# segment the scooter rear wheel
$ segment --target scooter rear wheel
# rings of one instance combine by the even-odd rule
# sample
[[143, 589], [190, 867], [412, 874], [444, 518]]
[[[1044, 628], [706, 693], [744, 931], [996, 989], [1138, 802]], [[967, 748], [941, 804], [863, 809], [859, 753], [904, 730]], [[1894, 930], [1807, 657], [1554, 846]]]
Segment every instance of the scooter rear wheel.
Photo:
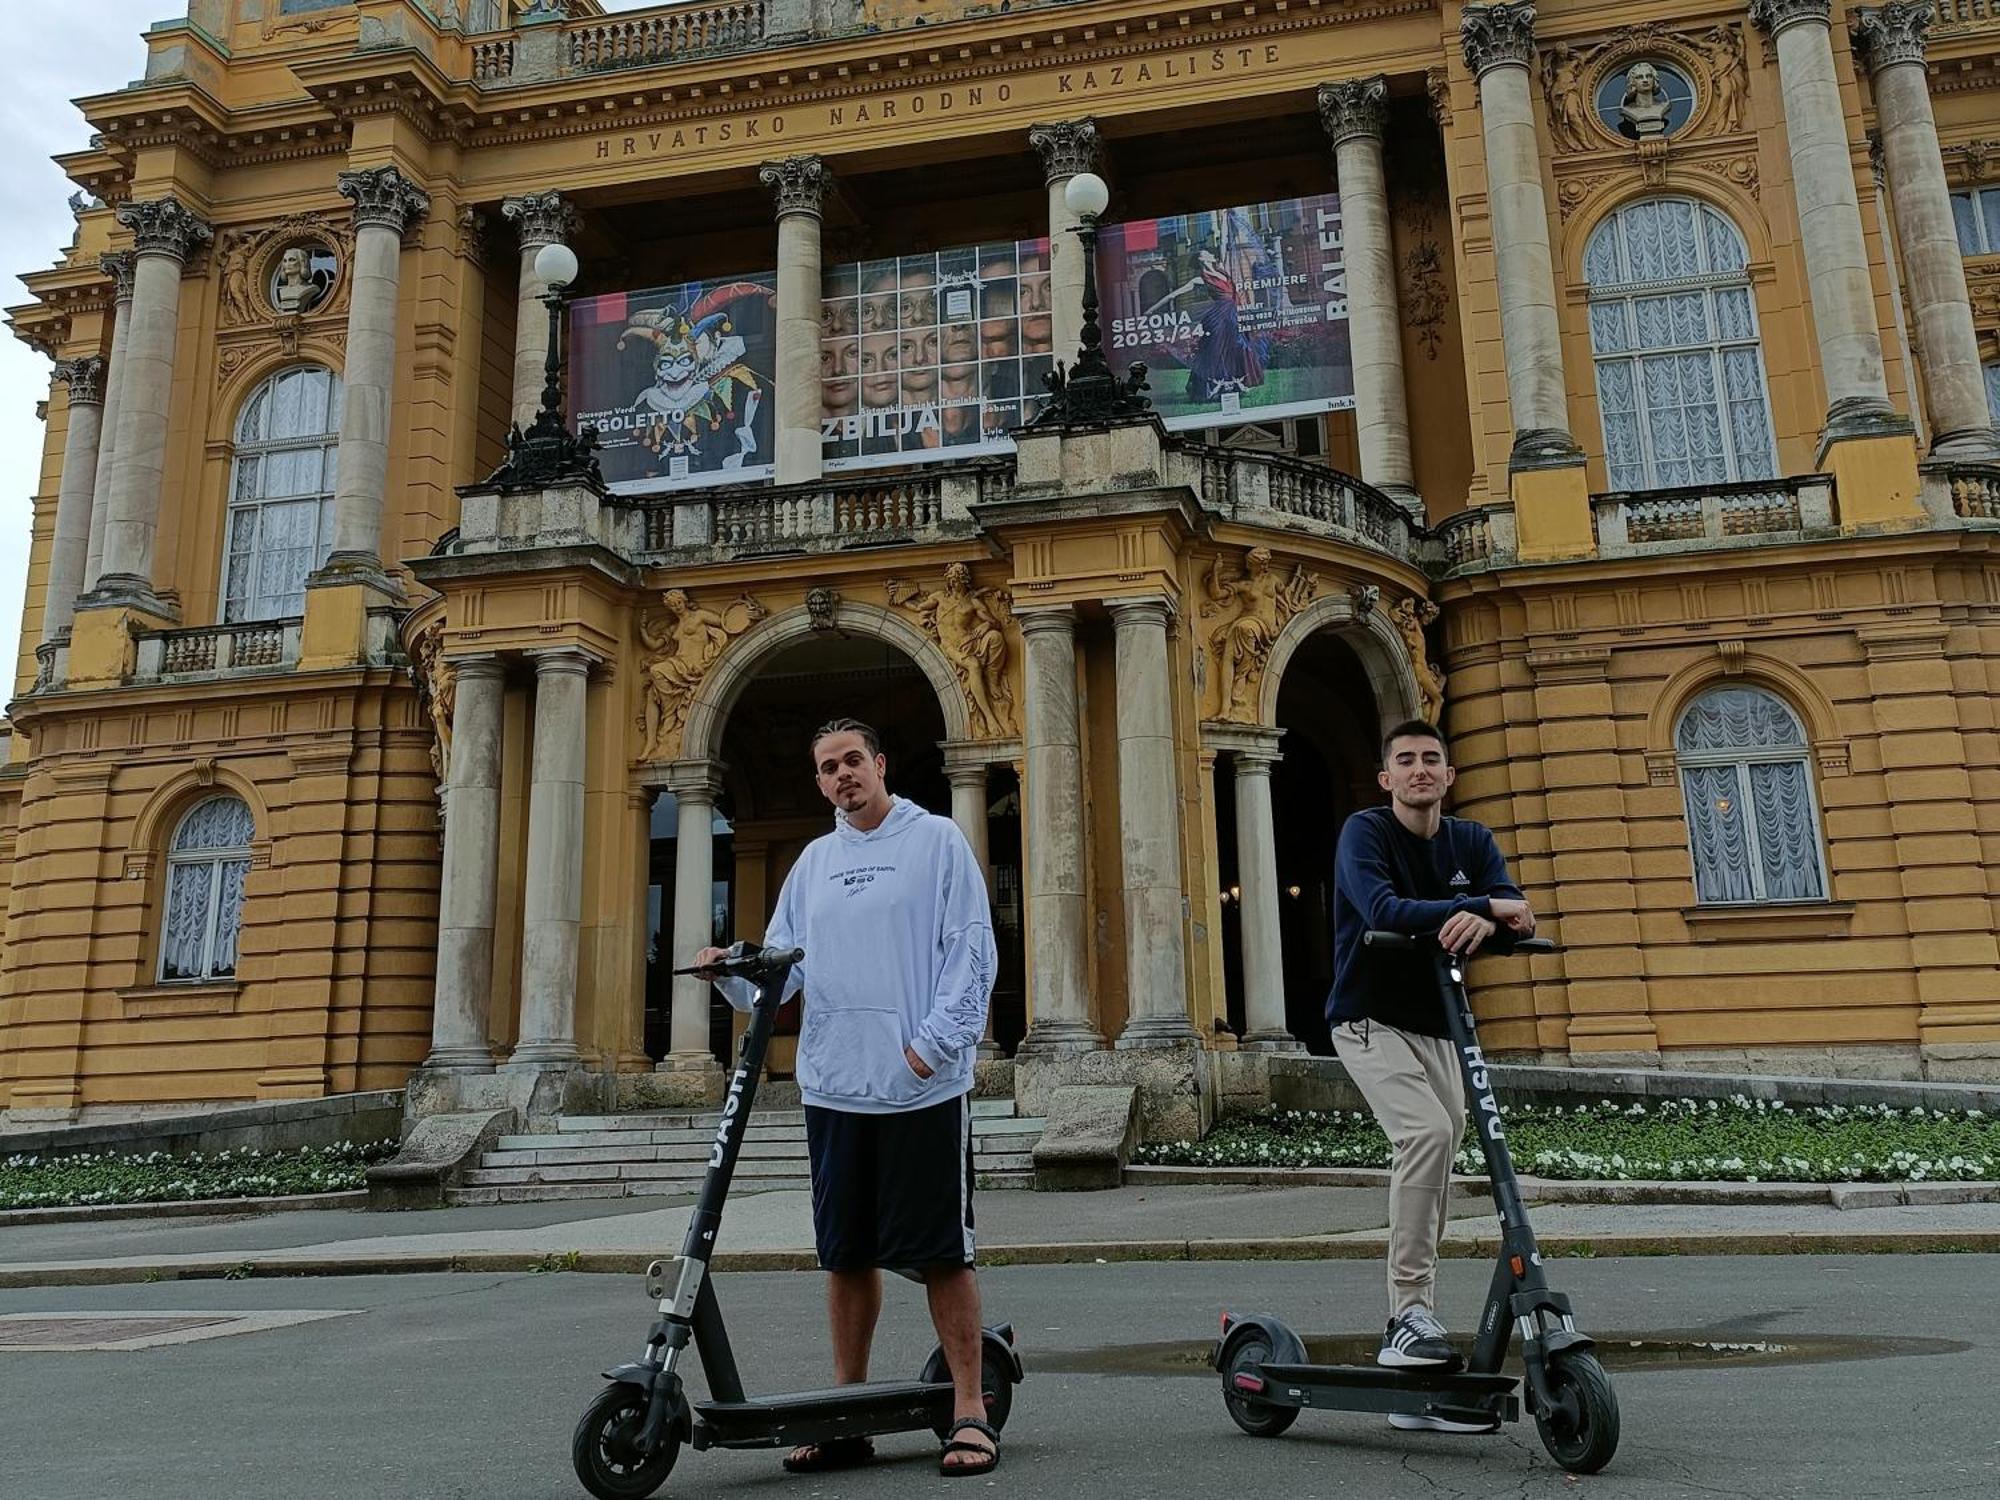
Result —
[[[1004, 1357], [982, 1340], [982, 1394], [986, 1411], [984, 1420], [997, 1430], [1003, 1429], [1010, 1414], [1013, 1388], [1013, 1374]], [[941, 1353], [934, 1353], [919, 1378], [925, 1382], [946, 1381], [951, 1378]], [[950, 1421], [933, 1428], [940, 1440], [946, 1438], [950, 1430]]]
[[621, 1383], [608, 1385], [592, 1402], [577, 1424], [572, 1441], [573, 1466], [584, 1487], [600, 1500], [645, 1500], [665, 1482], [677, 1459], [682, 1441], [677, 1427], [670, 1424], [660, 1444], [649, 1454], [638, 1453], [635, 1443], [647, 1412], [647, 1395], [637, 1387]]
[[1300, 1408], [1272, 1405], [1237, 1392], [1233, 1381], [1239, 1371], [1248, 1372], [1273, 1359], [1273, 1350], [1262, 1332], [1246, 1332], [1231, 1344], [1223, 1361], [1224, 1401], [1229, 1415], [1242, 1431], [1254, 1437], [1276, 1437], [1285, 1432], [1297, 1419]]
[[1558, 1404], [1552, 1409], [1537, 1409], [1535, 1416], [1542, 1442], [1554, 1461], [1566, 1471], [1582, 1474], [1596, 1473], [1607, 1465], [1616, 1450], [1620, 1433], [1619, 1408], [1609, 1379], [1596, 1357], [1586, 1352], [1575, 1352], [1550, 1362], [1548, 1380]]

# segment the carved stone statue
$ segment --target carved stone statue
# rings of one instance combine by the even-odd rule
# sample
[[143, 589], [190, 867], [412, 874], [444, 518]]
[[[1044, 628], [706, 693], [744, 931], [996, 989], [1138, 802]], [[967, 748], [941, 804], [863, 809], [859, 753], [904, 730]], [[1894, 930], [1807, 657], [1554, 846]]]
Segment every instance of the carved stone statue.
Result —
[[1287, 621], [1312, 597], [1317, 585], [1300, 564], [1288, 580], [1280, 577], [1273, 566], [1271, 552], [1259, 546], [1247, 555], [1244, 574], [1231, 578], [1224, 575], [1224, 564], [1219, 562], [1207, 574], [1206, 589], [1210, 602], [1203, 606], [1204, 617], [1228, 613], [1210, 636], [1209, 648], [1217, 663], [1218, 719], [1246, 721], [1256, 718], [1257, 696], [1270, 651]]
[[1665, 135], [1670, 102], [1662, 88], [1657, 68], [1649, 62], [1641, 61], [1632, 65], [1626, 76], [1626, 86], [1620, 110], [1620, 118], [1626, 128], [1639, 139], [1657, 138]]
[[666, 759], [685, 725], [692, 698], [730, 640], [768, 613], [747, 594], [720, 613], [694, 604], [685, 591], [671, 588], [661, 595], [661, 615], [640, 620], [640, 634], [650, 653], [644, 663], [643, 759]]
[[1558, 40], [1543, 54], [1543, 78], [1551, 131], [1559, 150], [1574, 152], [1590, 149], [1593, 143], [1582, 79], [1586, 58], [1566, 42]]
[[432, 622], [417, 637], [417, 674], [423, 688], [433, 733], [430, 757], [437, 783], [443, 785], [447, 778], [455, 701], [455, 675], [443, 656], [443, 630], [441, 622]]
[[218, 254], [222, 269], [222, 297], [224, 321], [231, 324], [241, 324], [253, 321], [258, 314], [252, 290], [249, 269], [255, 237], [251, 232], [237, 231], [224, 236], [219, 245]]
[[1723, 132], [1734, 133], [1742, 129], [1748, 86], [1748, 75], [1740, 33], [1736, 28], [1719, 26], [1711, 29], [1704, 39], [1713, 76], [1716, 103]]
[[1007, 590], [972, 588], [970, 569], [963, 563], [951, 563], [945, 570], [943, 587], [937, 592], [922, 595], [915, 586], [894, 578], [885, 583], [891, 603], [913, 611], [950, 662], [963, 687], [969, 711], [970, 731], [977, 738], [999, 738], [1013, 733], [1013, 700], [1005, 673], [1010, 650], [1007, 634], [1012, 598]]
[[1399, 601], [1390, 611], [1390, 616], [1407, 648], [1418, 687], [1421, 710], [1425, 718], [1435, 723], [1443, 707], [1446, 675], [1429, 662], [1424, 632], [1426, 627], [1438, 617], [1439, 609], [1434, 603], [1410, 596]]

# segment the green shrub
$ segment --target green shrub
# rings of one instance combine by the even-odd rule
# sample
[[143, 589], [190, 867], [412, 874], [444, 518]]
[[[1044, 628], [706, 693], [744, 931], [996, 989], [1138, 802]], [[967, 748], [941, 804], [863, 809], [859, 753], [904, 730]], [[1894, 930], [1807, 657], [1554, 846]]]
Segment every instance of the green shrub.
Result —
[[[1737, 1096], [1725, 1102], [1674, 1100], [1619, 1105], [1610, 1101], [1574, 1106], [1524, 1105], [1505, 1111], [1506, 1138], [1518, 1172], [1550, 1179], [1769, 1181], [1838, 1183], [1860, 1181], [1979, 1181], [2000, 1179], [2000, 1118], [1978, 1111], [1901, 1110], [1888, 1106], [1793, 1106]], [[1142, 1164], [1217, 1167], [1386, 1167], [1389, 1145], [1371, 1116], [1364, 1112], [1277, 1111], [1223, 1124], [1201, 1142], [1167, 1142], [1142, 1147], [1135, 1158]], [[1483, 1159], [1469, 1127], [1456, 1161], [1461, 1172], [1483, 1173]]]
[[366, 1166], [394, 1155], [396, 1141], [361, 1144], [348, 1143], [268, 1152], [245, 1150], [177, 1155], [158, 1151], [142, 1155], [83, 1153], [43, 1157], [15, 1155], [0, 1163], [0, 1209], [61, 1207], [325, 1193], [364, 1188]]

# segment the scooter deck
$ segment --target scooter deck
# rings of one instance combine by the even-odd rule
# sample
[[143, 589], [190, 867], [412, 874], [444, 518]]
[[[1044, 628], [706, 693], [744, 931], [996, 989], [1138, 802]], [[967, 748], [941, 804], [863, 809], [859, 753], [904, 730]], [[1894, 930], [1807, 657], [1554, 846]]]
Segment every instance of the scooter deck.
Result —
[[761, 1448], [815, 1443], [837, 1438], [929, 1429], [949, 1424], [956, 1395], [950, 1382], [877, 1382], [747, 1399], [740, 1402], [695, 1402], [693, 1447]]
[[1254, 1367], [1267, 1383], [1263, 1392], [1237, 1391], [1269, 1405], [1318, 1409], [1455, 1416], [1495, 1415], [1504, 1421], [1518, 1420], [1517, 1379], [1513, 1376], [1403, 1367], [1263, 1364]]

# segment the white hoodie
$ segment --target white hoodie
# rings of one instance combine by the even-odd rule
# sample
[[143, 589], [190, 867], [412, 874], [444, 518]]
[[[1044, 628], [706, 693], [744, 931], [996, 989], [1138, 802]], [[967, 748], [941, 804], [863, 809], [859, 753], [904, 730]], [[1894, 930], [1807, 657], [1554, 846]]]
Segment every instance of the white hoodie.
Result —
[[[886, 1113], [922, 1109], [967, 1093], [995, 979], [996, 958], [986, 886], [970, 847], [957, 825], [899, 797], [880, 825], [864, 833], [841, 818], [833, 831], [809, 844], [787, 877], [762, 942], [775, 948], [802, 947], [806, 959], [791, 971], [785, 997], [805, 989], [804, 1022], [796, 1075], [805, 1104], [853, 1112]], [[756, 993], [749, 981], [728, 978], [717, 986], [736, 1009], [750, 1009]], [[919, 1078], [903, 1054], [907, 1045], [933, 1070], [930, 1079]]]

